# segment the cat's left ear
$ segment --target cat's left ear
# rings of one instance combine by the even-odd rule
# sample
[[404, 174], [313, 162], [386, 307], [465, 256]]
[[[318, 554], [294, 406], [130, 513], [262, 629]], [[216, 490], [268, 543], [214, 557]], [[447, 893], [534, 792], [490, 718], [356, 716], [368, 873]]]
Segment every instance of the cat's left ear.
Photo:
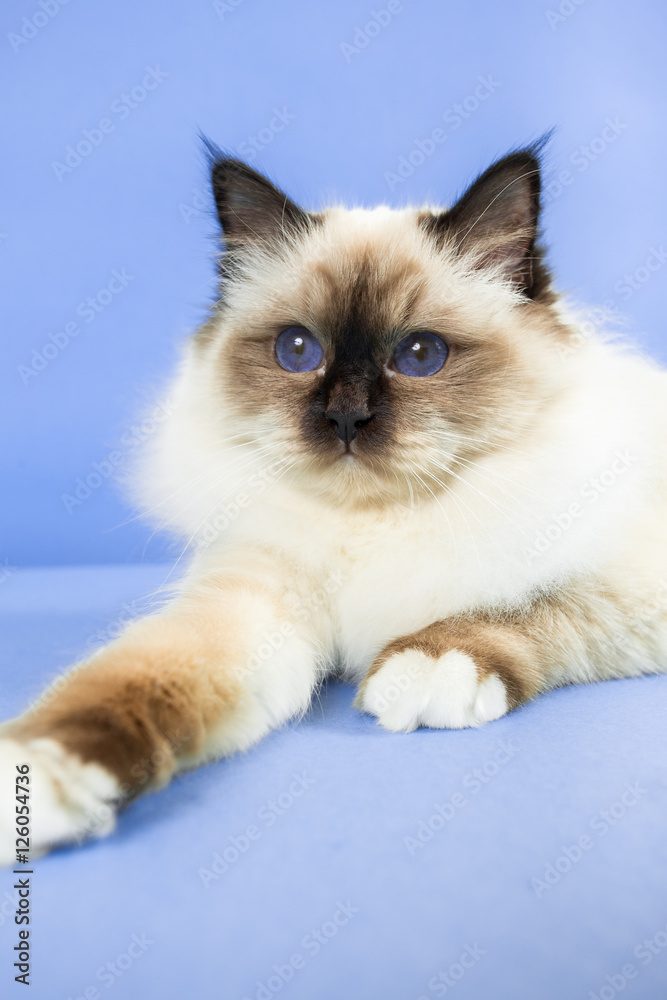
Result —
[[212, 189], [219, 221], [227, 244], [231, 248], [241, 248], [245, 245], [262, 244], [268, 246], [285, 237], [308, 228], [316, 218], [300, 208], [286, 195], [266, 178], [241, 160], [226, 156], [209, 146]]
[[422, 222], [444, 245], [469, 259], [476, 270], [493, 269], [518, 287], [529, 297], [535, 297], [537, 285], [542, 285], [541, 254], [536, 247], [540, 207], [540, 165], [538, 155], [541, 144], [506, 155], [486, 170], [468, 189], [452, 208], [438, 215], [425, 217]]

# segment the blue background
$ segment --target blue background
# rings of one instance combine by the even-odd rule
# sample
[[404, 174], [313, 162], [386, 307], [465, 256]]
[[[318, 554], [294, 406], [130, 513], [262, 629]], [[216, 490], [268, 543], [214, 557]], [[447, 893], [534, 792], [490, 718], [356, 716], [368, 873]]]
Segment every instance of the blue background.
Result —
[[[252, 135], [265, 137], [254, 163], [310, 208], [332, 198], [365, 204], [452, 199], [492, 158], [557, 126], [547, 157], [547, 227], [558, 284], [585, 303], [623, 310], [630, 335], [665, 361], [663, 273], [657, 271], [630, 296], [619, 290], [665, 237], [664, 7], [656, 4], [564, 0], [560, 20], [555, 2], [458, 3], [412, 0], [357, 54], [342, 49], [385, 3], [245, 0], [217, 8], [209, 0], [70, 1], [24, 44], [8, 38], [39, 11], [38, 0], [8, 0], [0, 12], [1, 76], [4, 112], [0, 230], [2, 520], [0, 544], [1, 718], [18, 713], [86, 647], [111, 634], [167, 576], [167, 543], [134, 520], [109, 479], [69, 515], [61, 499], [113, 452], [147, 395], [158, 394], [186, 336], [204, 316], [213, 289], [214, 226], [198, 129], [230, 150], [246, 151]], [[667, 948], [643, 967], [632, 950], [667, 927], [667, 856], [665, 834], [667, 676], [558, 690], [480, 731], [389, 734], [351, 708], [351, 688], [327, 686], [305, 719], [274, 734], [249, 753], [199, 770], [129, 807], [109, 840], [38, 861], [33, 882], [33, 1000], [66, 1000], [99, 983], [96, 970], [125, 952], [134, 933], [154, 943], [112, 986], [112, 998], [242, 1000], [303, 948], [302, 936], [331, 919], [340, 899], [360, 911], [279, 993], [288, 1000], [415, 1000], [436, 995], [427, 982], [475, 942], [487, 953], [451, 992], [462, 1000], [586, 1000], [632, 961], [639, 974], [622, 992], [630, 1000], [663, 1000], [667, 994]], [[411, 858], [403, 840], [462, 788], [466, 774], [492, 758], [502, 740], [513, 740], [521, 749], [441, 832]], [[197, 874], [305, 770], [315, 783], [207, 890]], [[636, 805], [541, 898], [530, 885], [622, 795], [627, 781], [645, 789]], [[0, 992], [19, 997], [25, 988], [12, 983], [12, 875], [0, 879]], [[53, 166], [105, 117], [115, 128], [60, 181]], [[392, 191], [386, 176], [438, 127], [447, 139]], [[90, 324], [76, 308], [107, 286], [115, 269], [133, 277]], [[68, 324], [77, 321], [81, 332], [33, 377], [20, 374]], [[118, 102], [144, 79], [148, 66], [167, 76], [121, 120]], [[475, 92], [480, 77], [493, 78], [493, 92], [455, 129], [451, 110]], [[282, 131], [266, 133], [277, 109], [293, 117]], [[599, 146], [607, 118], [618, 122], [619, 137]], [[571, 183], [559, 190], [561, 171], [569, 169]]]
[[[0, 224], [2, 372], [2, 530], [0, 558], [15, 566], [159, 560], [168, 552], [164, 538], [145, 543], [150, 531], [139, 521], [123, 525], [131, 512], [109, 478], [69, 514], [61, 498], [107, 458], [147, 396], [159, 391], [177, 356], [178, 345], [203, 317], [213, 289], [214, 226], [197, 129], [230, 150], [247, 151], [249, 138], [268, 128], [277, 107], [293, 117], [251, 160], [309, 207], [331, 198], [366, 204], [451, 199], [492, 158], [557, 126], [547, 157], [548, 184], [569, 168], [573, 182], [550, 200], [545, 217], [559, 286], [591, 305], [610, 300], [627, 315], [630, 333], [664, 360], [664, 277], [656, 274], [626, 300], [613, 289], [665, 238], [664, 166], [667, 143], [664, 115], [665, 8], [659, 4], [587, 0], [555, 21], [556, 2], [465, 3], [407, 0], [376, 37], [356, 53], [342, 49], [384, 4], [349, 0], [314, 4], [249, 0], [219, 6], [202, 0], [70, 1], [25, 43], [10, 40], [39, 9], [37, 2], [10, 0], [0, 11], [4, 119]], [[77, 320], [77, 305], [106, 286], [115, 268], [134, 278], [90, 324], [79, 319], [80, 333], [38, 373], [23, 379], [20, 372], [66, 324]], [[448, 138], [393, 192], [384, 176], [439, 126]], [[115, 126], [80, 164], [58, 179], [53, 166], [105, 117]], [[148, 65], [168, 74], [124, 119], [113, 111], [122, 94], [140, 86]], [[444, 114], [474, 93], [480, 76], [495, 80], [493, 93], [456, 128]], [[600, 137], [607, 118], [621, 121], [621, 133], [588, 162], [578, 149]]]

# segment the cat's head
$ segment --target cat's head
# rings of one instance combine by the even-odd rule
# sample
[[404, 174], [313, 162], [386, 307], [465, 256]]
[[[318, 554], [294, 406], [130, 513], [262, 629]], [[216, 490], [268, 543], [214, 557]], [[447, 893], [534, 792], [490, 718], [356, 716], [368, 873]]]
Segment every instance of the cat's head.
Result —
[[268, 180], [238, 160], [219, 155], [212, 157], [213, 192], [226, 247], [221, 256], [221, 296], [212, 319], [199, 335], [199, 348], [216, 370], [215, 384], [227, 429], [265, 448], [266, 461], [281, 460], [289, 478], [345, 502], [372, 502], [435, 491], [476, 455], [517, 445], [555, 391], [554, 367], [561, 327], [538, 239], [540, 196], [539, 148], [531, 147], [511, 153], [488, 168], [450, 209], [330, 208], [314, 214], [299, 207]]

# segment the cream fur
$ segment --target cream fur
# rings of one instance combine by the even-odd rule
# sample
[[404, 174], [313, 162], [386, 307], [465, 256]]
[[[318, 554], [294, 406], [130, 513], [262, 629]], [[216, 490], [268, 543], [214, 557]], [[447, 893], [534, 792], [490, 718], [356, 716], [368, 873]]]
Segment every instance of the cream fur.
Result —
[[[530, 696], [558, 685], [667, 670], [667, 376], [648, 361], [600, 336], [587, 336], [565, 303], [542, 305], [525, 302], [497, 263], [482, 268], [472, 253], [437, 248], [417, 225], [420, 211], [330, 209], [308, 236], [290, 237], [279, 248], [248, 247], [225, 285], [225, 302], [188, 346], [169, 394], [174, 410], [138, 464], [134, 496], [153, 521], [180, 539], [188, 569], [171, 605], [140, 622], [71, 675], [54, 698], [3, 729], [0, 769], [35, 759], [33, 851], [113, 827], [107, 802], [144, 788], [135, 770], [149, 747], [146, 786], [158, 786], [179, 770], [248, 747], [272, 727], [305, 710], [320, 677], [337, 668], [362, 684], [358, 705], [390, 729], [475, 726], [494, 719]], [[353, 453], [318, 465], [300, 433], [295, 381], [280, 382], [267, 348], [266, 389], [243, 386], [243, 357], [272, 324], [300, 324], [319, 331], [332, 288], [344, 289], [371, 264], [383, 323], [391, 330], [410, 307], [412, 330], [453, 328], [464, 349], [486, 341], [496, 360], [484, 382], [472, 383], [460, 415], [443, 410], [432, 388], [415, 386], [393, 448], [379, 464]], [[103, 710], [121, 735], [104, 743], [104, 763], [95, 761], [85, 721]], [[0, 818], [0, 860], [12, 860], [15, 820], [11, 811]], [[434, 625], [434, 635], [411, 643], [411, 636]], [[404, 648], [383, 659], [382, 652], [394, 640]], [[186, 728], [178, 739], [168, 732], [173, 720]], [[493, 665], [494, 642], [506, 657]], [[127, 759], [127, 747], [136, 744], [138, 760]], [[459, 637], [447, 646], [447, 624]]]
[[[559, 312], [568, 319], [572, 348], [516, 322], [516, 295], [488, 276], [467, 276], [469, 324], [484, 323], [484, 310], [504, 311], [510, 369], [514, 352], [528, 357], [553, 401], [543, 414], [529, 412], [530, 421], [512, 445], [477, 459], [465, 482], [453, 483], [453, 495], [421, 496], [412, 511], [405, 502], [372, 507], [345, 503], [344, 494], [320, 497], [304, 489], [299, 467], [280, 476], [282, 465], [270, 486], [252, 493], [253, 475], [292, 452], [289, 428], [275, 428], [265, 414], [241, 421], [219, 391], [215, 363], [220, 343], [233, 334], [236, 311], [259, 309], [273, 282], [279, 282], [279, 264], [272, 258], [247, 287], [242, 282], [231, 294], [231, 323], [214, 321], [215, 336], [207, 345], [190, 344], [173, 388], [176, 407], [145, 469], [139, 495], [158, 523], [176, 530], [195, 549], [189, 572], [198, 578], [240, 559], [245, 548], [271, 549], [280, 575], [305, 600], [337, 569], [346, 580], [317, 617], [318, 639], [331, 660], [338, 654], [349, 676], [361, 678], [370, 661], [391, 638], [418, 630], [430, 622], [476, 608], [520, 606], [536, 588], [562, 588], [583, 575], [622, 595], [638, 614], [661, 593], [661, 580], [667, 576], [667, 504], [665, 442], [667, 423], [667, 375], [647, 360], [601, 336], [584, 336], [564, 304]], [[311, 256], [331, 251], [332, 244], [395, 246], [401, 241], [415, 241], [414, 212], [369, 211], [333, 212], [330, 232], [318, 238], [324, 246], [307, 247]], [[652, 621], [654, 645], [623, 649], [623, 662], [636, 664], [630, 671], [666, 669], [666, 606]], [[214, 503], [222, 496], [222, 506], [245, 490], [253, 500], [207, 544]], [[585, 512], [544, 552], [532, 557], [536, 539], [576, 501]], [[560, 664], [561, 682], [619, 675], [619, 663], [580, 666], [574, 662]], [[590, 501], [581, 495], [592, 479], [623, 465], [612, 486]], [[443, 298], [448, 299], [447, 279], [460, 282], [460, 264], [442, 269], [445, 273]], [[255, 434], [265, 451], [255, 459], [252, 446], [238, 443]], [[280, 295], [302, 294], [295, 288]]]

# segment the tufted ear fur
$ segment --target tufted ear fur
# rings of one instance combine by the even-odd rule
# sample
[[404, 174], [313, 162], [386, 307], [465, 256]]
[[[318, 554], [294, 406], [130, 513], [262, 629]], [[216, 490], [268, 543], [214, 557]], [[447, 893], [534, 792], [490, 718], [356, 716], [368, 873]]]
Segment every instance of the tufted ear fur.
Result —
[[315, 217], [300, 208], [266, 178], [242, 161], [229, 157], [207, 144], [210, 160], [212, 188], [218, 217], [228, 247], [234, 249], [249, 245], [263, 244], [268, 245], [291, 232], [308, 229]]
[[492, 268], [511, 281], [529, 298], [536, 298], [548, 285], [549, 279], [541, 259], [542, 253], [537, 244], [541, 187], [539, 153], [543, 142], [534, 146], [511, 153], [496, 162], [478, 177], [452, 208], [435, 215], [424, 216], [422, 223], [443, 245], [469, 257], [478, 269]]

